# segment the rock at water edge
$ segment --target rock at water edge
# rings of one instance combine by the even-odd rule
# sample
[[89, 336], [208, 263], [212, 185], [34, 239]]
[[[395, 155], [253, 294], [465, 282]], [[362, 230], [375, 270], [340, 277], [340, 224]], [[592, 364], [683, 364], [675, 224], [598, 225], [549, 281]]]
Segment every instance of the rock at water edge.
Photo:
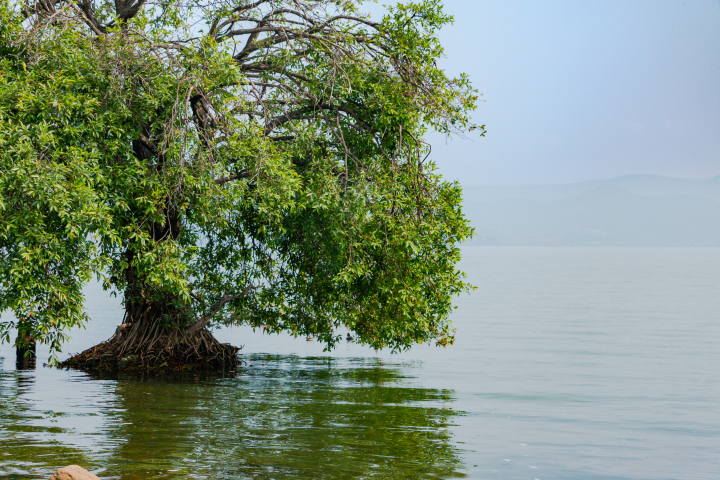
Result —
[[85, 469], [79, 466], [75, 465], [71, 465], [60, 469], [56, 471], [50, 479], [51, 480], [101, 480], [97, 476], [91, 473]]

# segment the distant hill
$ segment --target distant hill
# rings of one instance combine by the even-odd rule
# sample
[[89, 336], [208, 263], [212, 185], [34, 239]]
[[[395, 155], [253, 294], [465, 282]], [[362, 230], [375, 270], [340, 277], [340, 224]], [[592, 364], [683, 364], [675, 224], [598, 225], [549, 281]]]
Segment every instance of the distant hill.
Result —
[[678, 179], [655, 176], [642, 176], [641, 175], [563, 185], [484, 186], [464, 187], [464, 211], [476, 230], [476, 237], [468, 243], [490, 245], [606, 245], [629, 246], [720, 246], [720, 176], [705, 180]]

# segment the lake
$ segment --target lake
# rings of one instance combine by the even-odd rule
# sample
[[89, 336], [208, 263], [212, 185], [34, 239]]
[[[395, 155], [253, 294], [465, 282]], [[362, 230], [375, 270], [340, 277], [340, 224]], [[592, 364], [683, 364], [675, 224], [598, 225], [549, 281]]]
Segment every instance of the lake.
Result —
[[[174, 479], [476, 478], [481, 479], [720, 479], [720, 248], [482, 247], [467, 246], [460, 266], [478, 290], [457, 299], [453, 319], [458, 330], [456, 345], [445, 349], [422, 345], [398, 356], [346, 342], [332, 353], [322, 352], [324, 345], [285, 335], [272, 337], [243, 327], [216, 331], [217, 338], [243, 346], [243, 367], [221, 374], [165, 377], [119, 376], [94, 377], [81, 372], [41, 367], [46, 355], [41, 350], [36, 370], [16, 370], [14, 352], [7, 344], [0, 347], [0, 476], [10, 479], [48, 478], [53, 470], [75, 462], [104, 478], [131, 480]], [[119, 302], [93, 284], [87, 287], [87, 307], [93, 321], [63, 349], [72, 354], [110, 337], [122, 318]]]

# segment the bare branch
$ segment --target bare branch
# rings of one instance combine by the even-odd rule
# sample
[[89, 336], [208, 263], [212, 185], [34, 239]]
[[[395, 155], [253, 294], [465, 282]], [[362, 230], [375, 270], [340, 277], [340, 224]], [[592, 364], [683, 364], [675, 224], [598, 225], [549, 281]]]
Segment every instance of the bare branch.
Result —
[[209, 313], [203, 316], [187, 330], [188, 335], [192, 335], [196, 333], [206, 326], [225, 304], [231, 301], [236, 300], [245, 296], [252, 290], [259, 288], [259, 286], [254, 286], [250, 285], [244, 289], [241, 293], [232, 296], [228, 291], [213, 305]]
[[107, 29], [101, 25], [95, 16], [92, 6], [91, 0], [83, 0], [78, 2], [78, 3], [84, 14], [84, 19], [94, 32], [99, 35], [107, 33]]
[[214, 180], [214, 183], [221, 185], [237, 179], [247, 178], [251, 177], [249, 172], [240, 172], [242, 173], [234, 174], [220, 178]]
[[321, 118], [317, 115], [306, 115], [314, 110], [311, 108], [304, 108], [294, 111], [288, 112], [267, 122], [264, 133], [267, 136], [278, 127], [288, 122], [295, 120]]
[[78, 14], [89, 27], [98, 35], [103, 35], [107, 31], [97, 23], [97, 20], [91, 19], [88, 17], [87, 13], [76, 4], [74, 3], [70, 3], [71, 6]]

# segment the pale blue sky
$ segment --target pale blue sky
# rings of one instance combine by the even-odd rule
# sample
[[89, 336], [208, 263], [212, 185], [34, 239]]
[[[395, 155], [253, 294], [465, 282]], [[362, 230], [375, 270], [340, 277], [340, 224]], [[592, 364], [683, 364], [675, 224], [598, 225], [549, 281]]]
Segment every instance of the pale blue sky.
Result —
[[447, 56], [440, 64], [451, 73], [467, 72], [485, 99], [474, 115], [474, 122], [488, 126], [487, 138], [455, 139], [448, 141], [433, 135], [434, 157], [444, 175], [465, 184], [563, 183], [633, 174], [652, 174], [703, 179], [720, 174], [720, 5], [717, 0], [672, 1], [668, 0], [544, 0], [445, 0], [446, 11], [456, 16], [456, 23], [441, 33]]

